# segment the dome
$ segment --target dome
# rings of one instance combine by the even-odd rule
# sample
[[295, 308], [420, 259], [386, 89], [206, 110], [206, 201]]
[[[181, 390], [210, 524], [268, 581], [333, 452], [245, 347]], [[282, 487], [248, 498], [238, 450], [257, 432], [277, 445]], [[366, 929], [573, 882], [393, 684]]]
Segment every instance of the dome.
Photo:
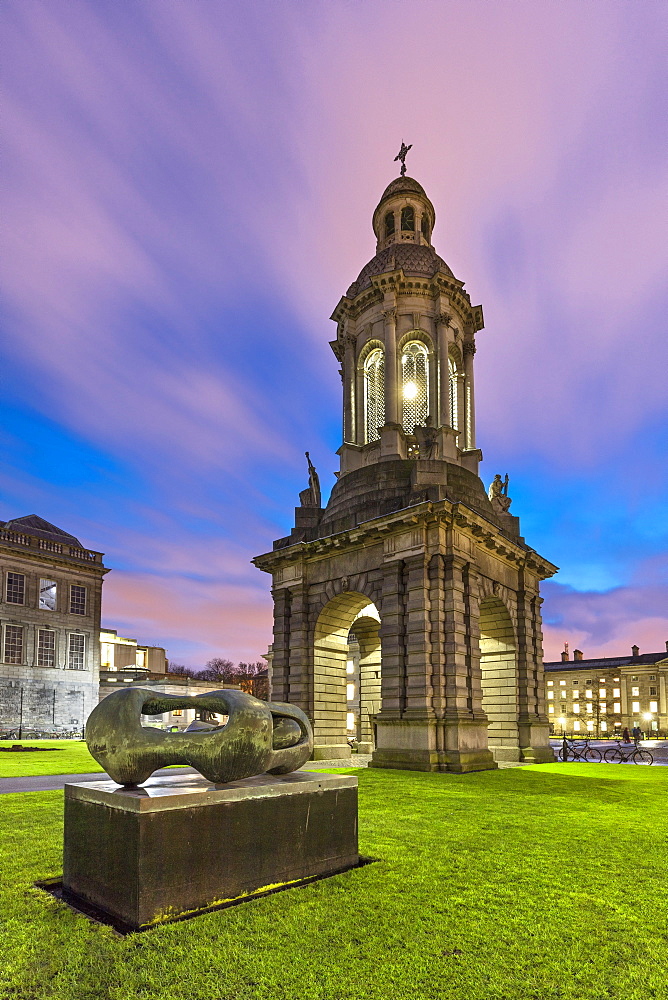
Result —
[[426, 193], [422, 186], [414, 179], [408, 176], [400, 176], [391, 182], [385, 190], [381, 197], [380, 202], [393, 195], [405, 192], [417, 193], [426, 198]]
[[[453, 273], [446, 263], [435, 251], [432, 246], [426, 244], [400, 243], [393, 244], [378, 252], [374, 258], [367, 263], [346, 293], [349, 298], [353, 298], [365, 288], [371, 286], [371, 277], [401, 268], [407, 276], [431, 277], [441, 271], [452, 277]], [[405, 180], [412, 180], [409, 178], [399, 178], [395, 183]]]

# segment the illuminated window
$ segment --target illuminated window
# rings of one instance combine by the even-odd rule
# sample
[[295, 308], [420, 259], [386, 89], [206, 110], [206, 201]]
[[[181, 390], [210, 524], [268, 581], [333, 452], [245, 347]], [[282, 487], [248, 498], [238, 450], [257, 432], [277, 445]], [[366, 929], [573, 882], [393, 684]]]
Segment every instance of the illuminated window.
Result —
[[144, 668], [145, 664], [145, 651], [139, 649], [136, 654], [136, 666], [139, 668]]
[[355, 687], [354, 683], [348, 683], [346, 686], [347, 700], [350, 701], [354, 699], [355, 695]]
[[55, 631], [48, 629], [38, 629], [37, 665], [45, 667], [55, 667]]
[[586, 725], [587, 729], [589, 732], [593, 731], [594, 725], [593, 721], [587, 721]]
[[6, 599], [8, 603], [17, 604], [25, 604], [25, 575], [12, 572], [8, 572], [6, 580]]
[[173, 717], [182, 717], [183, 713], [183, 709], [174, 709], [171, 713]]
[[639, 695], [639, 687], [634, 685], [631, 689], [631, 696], [634, 697], [638, 697]]
[[638, 701], [634, 701], [632, 702], [631, 711], [635, 713], [640, 711], [640, 702]]
[[384, 222], [385, 228], [385, 236], [386, 238], [394, 234], [395, 230], [395, 221], [394, 214], [391, 210], [390, 212], [386, 213]]
[[353, 660], [349, 659], [348, 661], [347, 659], [346, 669], [348, 674], [353, 674], [355, 669], [354, 662]]
[[649, 711], [654, 713], [658, 712], [658, 701], [650, 701], [649, 704]]
[[593, 697], [593, 691], [589, 689], [590, 690], [586, 690], [586, 694], [585, 695], [587, 699], [592, 699]]
[[606, 683], [606, 678], [599, 678], [599, 683], [603, 684]]
[[550, 690], [550, 691], [547, 692], [547, 696], [548, 700], [550, 700], [554, 699], [554, 692]]
[[599, 688], [599, 697], [601, 698], [605, 698], [606, 696], [606, 688], [602, 687], [604, 688]]
[[554, 707], [553, 705], [549, 705], [548, 708], [548, 714], [554, 714]]
[[451, 356], [448, 360], [449, 372], [450, 394], [450, 417], [452, 429], [461, 430], [460, 421], [460, 410], [459, 387], [461, 379], [463, 375], [456, 361]]
[[613, 706], [613, 712], [618, 715], [621, 711], [621, 703], [619, 702], [615, 702]]
[[12, 625], [6, 625], [4, 633], [4, 662], [11, 664], [21, 664], [23, 661], [23, 627]]
[[600, 702], [599, 706], [601, 714], [605, 714], [607, 711], [607, 703], [605, 702]]
[[618, 677], [614, 677], [613, 680], [616, 683], [620, 681], [620, 678]]
[[401, 231], [415, 231], [415, 215], [414, 208], [410, 206], [405, 206], [401, 212]]
[[355, 715], [351, 712], [347, 712], [347, 722], [346, 724], [348, 732], [354, 730], [355, 726]]
[[589, 702], [589, 703], [586, 704], [586, 712], [589, 714], [593, 714], [593, 704]]
[[566, 685], [566, 681], [564, 680], [562, 680], [559, 682], [561, 687]]
[[578, 703], [574, 703], [572, 707], [572, 709], [573, 713], [578, 714], [579, 714], [580, 710], [580, 706]]
[[601, 731], [606, 732], [608, 728], [607, 721], [603, 720], [600, 725]]
[[554, 683], [553, 681], [547, 681], [547, 685], [548, 687], [552, 687]]
[[380, 429], [385, 423], [384, 351], [378, 348], [371, 351], [364, 364], [365, 406], [366, 443], [380, 440]]
[[55, 581], [43, 579], [40, 579], [39, 604], [39, 608], [43, 610], [56, 611], [57, 585]]
[[621, 693], [620, 688], [614, 688], [613, 691], [613, 698], [619, 698]]
[[408, 434], [412, 434], [416, 425], [425, 425], [428, 412], [429, 383], [428, 362], [428, 353], [425, 345], [418, 341], [413, 341], [405, 346], [401, 360], [402, 422], [404, 431]]
[[85, 635], [78, 633], [73, 633], [69, 635], [68, 648], [68, 669], [77, 670], [81, 670], [85, 669], [84, 659], [85, 647]]
[[70, 585], [70, 614], [86, 615], [86, 589], [84, 586], [74, 585]]
[[575, 720], [573, 723], [573, 730], [577, 732], [579, 732], [581, 727], [580, 728], [580, 724], [579, 720]]
[[575, 690], [572, 692], [572, 696], [574, 700], [577, 699], [579, 699], [579, 691]]

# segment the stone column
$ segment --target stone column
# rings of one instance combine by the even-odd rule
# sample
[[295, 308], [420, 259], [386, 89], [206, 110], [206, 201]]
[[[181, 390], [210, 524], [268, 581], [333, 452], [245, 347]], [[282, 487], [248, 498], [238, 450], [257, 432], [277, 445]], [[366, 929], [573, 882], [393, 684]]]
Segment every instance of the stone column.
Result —
[[475, 413], [474, 390], [474, 369], [473, 360], [476, 349], [475, 343], [471, 340], [465, 340], [463, 345], [465, 383], [465, 450], [475, 449]]
[[439, 370], [439, 410], [437, 423], [447, 427], [451, 427], [450, 400], [449, 351], [450, 338], [449, 333], [450, 316], [446, 313], [439, 313], [436, 318]]
[[396, 308], [390, 308], [383, 311], [384, 324], [385, 366], [385, 419], [387, 424], [395, 424], [400, 423], [399, 417], [398, 380], [396, 342]]
[[356, 375], [355, 356], [356, 338], [351, 335], [346, 335], [343, 369], [344, 415], [344, 433], [343, 437], [344, 443], [356, 443], [355, 417], [356, 403]]
[[530, 580], [525, 582], [525, 571], [521, 568], [519, 576], [519, 588], [516, 594], [517, 604], [517, 669], [518, 691], [518, 731], [521, 759], [528, 762], [538, 763], [553, 762], [554, 755], [549, 743], [549, 724], [544, 707], [544, 674], [541, 658], [541, 621], [537, 581]]

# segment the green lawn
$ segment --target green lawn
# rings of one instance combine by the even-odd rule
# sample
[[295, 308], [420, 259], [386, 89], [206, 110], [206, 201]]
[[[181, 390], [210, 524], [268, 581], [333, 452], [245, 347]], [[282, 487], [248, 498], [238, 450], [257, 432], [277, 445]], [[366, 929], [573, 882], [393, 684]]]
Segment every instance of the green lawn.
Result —
[[[77, 740], [23, 740], [22, 746], [51, 747], [58, 748], [52, 752], [9, 753], [0, 752], [0, 777], [20, 777], [32, 775], [42, 775], [102, 772], [102, 768], [91, 756], [85, 743]], [[0, 741], [0, 747], [8, 747], [19, 741]]]
[[360, 784], [360, 848], [380, 862], [345, 874], [232, 908], [122, 939], [31, 886], [33, 880], [61, 874], [62, 792], [3, 795], [1, 812], [4, 885], [0, 907], [4, 967], [0, 973], [0, 996], [5, 1000], [153, 1000], [536, 1000], [665, 1000], [668, 996], [668, 859], [665, 811], [668, 769], [578, 764], [554, 764], [457, 776], [371, 770], [356, 771]]

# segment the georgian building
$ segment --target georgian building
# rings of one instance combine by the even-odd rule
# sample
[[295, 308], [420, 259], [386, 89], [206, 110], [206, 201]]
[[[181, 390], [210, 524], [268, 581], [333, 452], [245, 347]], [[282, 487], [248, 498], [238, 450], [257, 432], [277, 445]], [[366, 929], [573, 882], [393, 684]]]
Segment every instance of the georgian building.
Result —
[[81, 728], [98, 700], [98, 677], [100, 661], [100, 627], [102, 582], [106, 572], [101, 553], [85, 549], [77, 538], [35, 514], [0, 523], [0, 725], [7, 727], [40, 728]]
[[606, 737], [617, 735], [627, 728], [631, 731], [635, 725], [648, 735], [668, 735], [668, 641], [664, 651], [642, 654], [637, 646], [632, 646], [631, 655], [626, 656], [585, 659], [581, 651], [574, 650], [574, 659], [570, 660], [567, 652], [562, 654], [562, 660], [545, 662], [545, 697], [551, 732], [555, 735], [568, 734]]

